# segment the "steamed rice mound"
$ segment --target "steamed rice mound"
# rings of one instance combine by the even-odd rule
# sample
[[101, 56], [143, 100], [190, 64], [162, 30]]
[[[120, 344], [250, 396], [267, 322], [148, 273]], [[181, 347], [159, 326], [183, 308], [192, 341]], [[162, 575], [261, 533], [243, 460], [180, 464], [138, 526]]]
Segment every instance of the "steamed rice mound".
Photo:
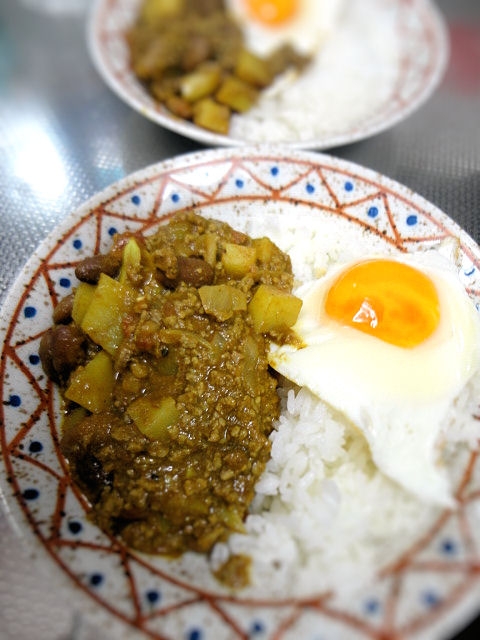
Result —
[[338, 24], [320, 48], [312, 63], [302, 73], [286, 72], [277, 78], [273, 84], [262, 92], [257, 103], [245, 113], [234, 115], [231, 122], [230, 135], [235, 138], [257, 142], [280, 141], [284, 142], [309, 141], [326, 136], [342, 135], [346, 130], [354, 130], [367, 122], [388, 104], [395, 90], [401, 54], [398, 7], [395, 3], [387, 3], [382, 0], [348, 0], [342, 10]]
[[[362, 435], [305, 388], [297, 388], [286, 382], [280, 390], [282, 413], [271, 436], [272, 448], [270, 461], [256, 486], [256, 496], [246, 523], [247, 535], [232, 535], [227, 544], [217, 545], [212, 556], [213, 565], [223, 562], [231, 553], [249, 554], [253, 560], [252, 586], [267, 582], [279, 594], [294, 593], [297, 597], [341, 586], [343, 591], [356, 589], [368, 582], [384, 566], [400, 554], [431, 525], [440, 512], [439, 508], [419, 501], [380, 473], [372, 462], [368, 447]], [[474, 438], [474, 426], [469, 416], [480, 388], [478, 376], [465, 392], [466, 407], [451, 426], [445, 452], [450, 465], [456, 466], [463, 450], [468, 450], [468, 445], [459, 445], [458, 440], [465, 442]]]
[[[281, 378], [279, 387], [281, 414], [271, 435], [271, 457], [256, 486], [255, 497], [246, 521], [246, 534], [233, 534], [226, 543], [215, 545], [210, 561], [213, 571], [232, 554], [246, 554], [252, 558], [252, 581], [247, 594], [263, 593], [266, 584], [272, 597], [305, 596], [340, 587], [344, 595], [364, 587], [383, 568], [398, 558], [432, 526], [443, 510], [439, 507], [420, 501], [378, 471], [372, 460], [368, 446], [362, 434], [342, 416], [307, 390]], [[256, 218], [234, 221], [238, 228], [245, 226], [245, 231], [260, 234], [267, 228], [269, 237], [291, 256], [298, 287], [303, 281], [322, 275], [329, 265], [347, 258], [354, 259], [369, 251], [377, 241], [345, 227], [336, 219], [336, 232], [331, 234], [325, 221], [298, 220], [292, 229], [276, 223], [274, 214], [261, 222]], [[470, 453], [478, 444], [478, 421], [474, 418], [480, 394], [480, 374], [477, 373], [460, 395], [442, 426], [443, 442], [442, 457], [454, 492]], [[372, 248], [394, 253], [394, 249], [379, 245]]]

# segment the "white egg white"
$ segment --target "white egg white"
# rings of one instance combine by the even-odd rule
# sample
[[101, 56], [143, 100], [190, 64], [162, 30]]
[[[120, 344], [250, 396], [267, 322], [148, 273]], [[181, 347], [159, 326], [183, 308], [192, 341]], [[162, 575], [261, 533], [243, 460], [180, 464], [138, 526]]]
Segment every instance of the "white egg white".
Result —
[[288, 379], [307, 388], [328, 404], [339, 411], [362, 432], [369, 445], [374, 463], [380, 471], [422, 500], [448, 507], [454, 506], [451, 487], [441, 464], [439, 443], [445, 417], [460, 392], [479, 367], [480, 355], [480, 322], [478, 313], [448, 261], [433, 251], [433, 257], [402, 256], [397, 259], [420, 269], [434, 282], [439, 296], [441, 320], [433, 335], [416, 347], [406, 348], [398, 347], [339, 323], [325, 315], [323, 300], [333, 281], [345, 265], [332, 270], [319, 280], [305, 284], [296, 293], [304, 302], [294, 329], [306, 346], [298, 349], [291, 346], [272, 345], [269, 360], [272, 367]]
[[298, 0], [299, 10], [297, 15], [287, 22], [271, 26], [254, 19], [249, 13], [244, 0], [226, 0], [226, 6], [231, 14], [242, 27], [247, 47], [259, 56], [265, 56], [282, 45], [289, 44], [299, 53], [307, 55], [313, 55], [318, 51], [325, 39], [333, 30], [339, 19], [343, 0]]

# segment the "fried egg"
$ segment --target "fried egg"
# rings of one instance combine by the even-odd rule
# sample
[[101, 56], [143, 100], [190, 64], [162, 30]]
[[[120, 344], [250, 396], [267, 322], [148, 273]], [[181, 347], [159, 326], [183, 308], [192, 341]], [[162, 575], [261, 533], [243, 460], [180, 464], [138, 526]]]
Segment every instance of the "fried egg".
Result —
[[374, 464], [382, 473], [422, 500], [448, 507], [455, 505], [451, 488], [441, 460], [441, 438], [448, 413], [461, 391], [479, 367], [480, 323], [478, 314], [450, 262], [434, 251], [417, 256], [412, 254], [396, 257], [374, 256], [334, 268], [323, 277], [300, 287], [296, 294], [304, 302], [293, 330], [300, 339], [300, 347], [272, 345], [269, 358], [271, 366], [288, 379], [308, 389], [340, 413], [362, 432], [368, 443]]
[[333, 30], [339, 17], [340, 9], [343, 0], [226, 0], [226, 7], [233, 17], [242, 27], [247, 47], [253, 52], [261, 56], [267, 55], [275, 49], [289, 43], [299, 53], [306, 55], [312, 55], [316, 53], [324, 40]]

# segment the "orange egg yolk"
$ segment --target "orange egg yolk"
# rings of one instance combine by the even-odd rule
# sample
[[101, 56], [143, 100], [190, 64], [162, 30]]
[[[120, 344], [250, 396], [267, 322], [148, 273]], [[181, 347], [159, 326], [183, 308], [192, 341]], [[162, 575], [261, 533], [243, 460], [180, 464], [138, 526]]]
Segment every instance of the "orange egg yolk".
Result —
[[287, 22], [292, 19], [299, 10], [300, 0], [244, 0], [247, 9], [252, 18], [262, 23], [267, 26], [277, 26]]
[[325, 300], [325, 310], [328, 316], [344, 324], [394, 345], [407, 348], [417, 346], [429, 337], [434, 332], [440, 321], [440, 303], [435, 285], [425, 274], [406, 264], [386, 259], [372, 259], [357, 264], [343, 271], [329, 290]]

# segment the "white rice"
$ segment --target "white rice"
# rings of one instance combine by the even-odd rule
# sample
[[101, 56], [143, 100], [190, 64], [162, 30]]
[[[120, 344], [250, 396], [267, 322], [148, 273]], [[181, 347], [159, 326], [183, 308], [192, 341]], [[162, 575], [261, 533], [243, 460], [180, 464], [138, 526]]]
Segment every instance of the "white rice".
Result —
[[382, 0], [346, 0], [338, 25], [324, 43], [309, 67], [299, 76], [284, 75], [275, 84], [263, 93], [257, 105], [246, 113], [232, 118], [230, 133], [233, 137], [257, 142], [309, 140], [347, 130], [361, 125], [363, 121], [386, 105], [393, 91], [399, 68], [400, 47], [398, 29], [398, 19], [399, 3], [386, 2]]
[[[280, 387], [281, 415], [271, 435], [271, 458], [256, 487], [256, 495], [246, 522], [246, 535], [233, 534], [227, 544], [218, 544], [212, 553], [211, 564], [214, 570], [232, 554], [243, 553], [253, 558], [251, 595], [264, 592], [266, 584], [272, 596], [306, 595], [341, 586], [342, 593], [364, 586], [386, 563], [395, 559], [426, 531], [441, 513], [439, 508], [416, 499], [376, 469], [363, 436], [332, 409], [305, 389], [284, 381]], [[275, 216], [266, 215], [261, 221], [254, 216], [228, 222], [254, 236], [268, 235], [284, 250], [290, 253], [298, 284], [318, 276], [332, 263], [376, 250], [374, 239], [347, 225], [339, 230], [342, 221], [335, 220], [336, 232], [330, 233], [326, 222], [301, 225], [297, 217], [294, 228], [286, 230], [284, 217], [282, 226], [275, 227]], [[480, 373], [476, 374], [446, 417], [444, 455], [451, 484], [455, 487], [469, 451], [478, 444], [478, 422], [471, 417], [477, 410], [480, 393]]]

